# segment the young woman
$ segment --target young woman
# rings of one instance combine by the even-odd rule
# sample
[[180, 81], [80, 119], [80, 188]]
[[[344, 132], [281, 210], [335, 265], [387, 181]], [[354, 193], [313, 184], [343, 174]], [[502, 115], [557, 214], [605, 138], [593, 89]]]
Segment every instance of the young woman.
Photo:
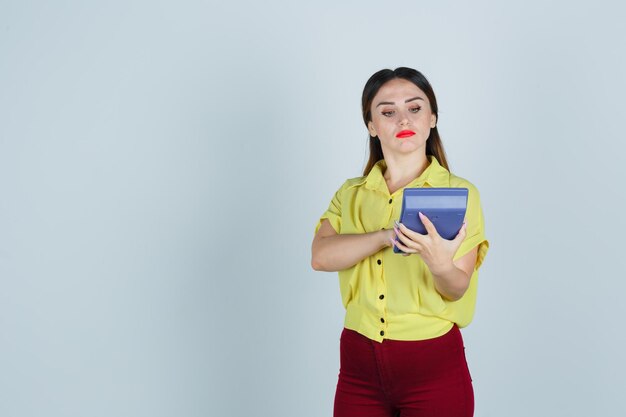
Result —
[[[312, 265], [315, 270], [339, 272], [340, 290], [346, 314], [340, 341], [340, 370], [334, 405], [334, 417], [403, 416], [472, 416], [474, 408], [473, 388], [465, 357], [463, 342], [459, 328], [468, 326], [473, 316], [476, 297], [477, 271], [488, 250], [479, 195], [474, 184], [450, 172], [437, 128], [438, 108], [433, 90], [426, 78], [414, 69], [402, 67], [394, 70], [386, 69], [376, 72], [366, 83], [362, 97], [363, 118], [369, 132], [370, 157], [362, 177], [348, 179], [335, 194], [327, 210], [320, 218], [312, 245]], [[411, 187], [461, 187], [469, 190], [465, 223], [454, 240], [442, 239], [427, 217], [420, 215], [428, 234], [422, 235], [396, 223], [400, 216], [403, 189]], [[404, 251], [403, 256], [393, 252], [394, 245]]]

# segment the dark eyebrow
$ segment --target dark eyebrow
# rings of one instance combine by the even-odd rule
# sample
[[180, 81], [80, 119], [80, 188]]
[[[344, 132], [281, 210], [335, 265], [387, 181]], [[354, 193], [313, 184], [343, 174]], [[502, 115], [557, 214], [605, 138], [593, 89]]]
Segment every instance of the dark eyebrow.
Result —
[[[405, 100], [405, 104], [406, 103], [417, 100], [421, 100], [423, 101], [424, 99], [418, 96]], [[393, 102], [381, 102], [376, 105], [376, 107], [377, 107], [381, 105], [387, 105], [385, 104], [391, 105], [395, 105], [395, 103]]]
[[421, 97], [417, 96], [416, 97], [406, 100], [405, 103], [406, 103], [416, 100], [420, 100], [424, 101], [425, 100]]

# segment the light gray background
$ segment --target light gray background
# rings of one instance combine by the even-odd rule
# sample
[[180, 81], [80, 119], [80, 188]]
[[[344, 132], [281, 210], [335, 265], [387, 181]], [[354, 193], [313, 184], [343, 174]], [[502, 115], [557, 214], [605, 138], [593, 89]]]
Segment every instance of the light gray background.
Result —
[[343, 317], [336, 274], [310, 270], [310, 244], [315, 223], [344, 179], [360, 175], [365, 160], [367, 134], [359, 113], [360, 93], [369, 75], [384, 67], [411, 66], [423, 71], [433, 85], [441, 107], [439, 125], [453, 172], [472, 181], [481, 192], [491, 248], [480, 273], [479, 301], [474, 322], [463, 332], [476, 389], [476, 416], [624, 416], [623, 394], [626, 385], [624, 353], [624, 179], [626, 67], [624, 8], [616, 1], [433, 2], [329, 1], [308, 2], [107, 1], [103, 2], [0, 2], [0, 416], [330, 416], [338, 370], [339, 338]]

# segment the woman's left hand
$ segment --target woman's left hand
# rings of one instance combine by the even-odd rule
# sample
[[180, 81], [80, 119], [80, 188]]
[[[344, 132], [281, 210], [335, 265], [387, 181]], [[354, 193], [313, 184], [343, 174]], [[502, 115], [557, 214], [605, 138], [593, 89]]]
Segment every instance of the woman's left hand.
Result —
[[397, 237], [393, 243], [396, 246], [404, 252], [406, 256], [413, 254], [419, 254], [430, 270], [433, 274], [437, 275], [446, 271], [453, 265], [452, 259], [466, 236], [466, 230], [467, 226], [465, 221], [456, 237], [452, 240], [448, 240], [441, 237], [433, 224], [425, 215], [420, 212], [419, 215], [421, 220], [425, 227], [427, 234], [423, 235], [417, 232], [412, 231], [399, 222], [394, 228]]

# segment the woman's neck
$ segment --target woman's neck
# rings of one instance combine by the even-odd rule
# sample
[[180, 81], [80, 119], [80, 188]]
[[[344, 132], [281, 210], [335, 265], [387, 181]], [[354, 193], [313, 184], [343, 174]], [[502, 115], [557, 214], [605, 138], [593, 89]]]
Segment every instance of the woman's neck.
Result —
[[425, 154], [416, 155], [412, 154], [405, 157], [395, 157], [385, 158], [385, 162], [387, 167], [384, 173], [384, 177], [388, 187], [390, 194], [405, 186], [415, 179], [419, 177], [429, 165], [429, 161]]

